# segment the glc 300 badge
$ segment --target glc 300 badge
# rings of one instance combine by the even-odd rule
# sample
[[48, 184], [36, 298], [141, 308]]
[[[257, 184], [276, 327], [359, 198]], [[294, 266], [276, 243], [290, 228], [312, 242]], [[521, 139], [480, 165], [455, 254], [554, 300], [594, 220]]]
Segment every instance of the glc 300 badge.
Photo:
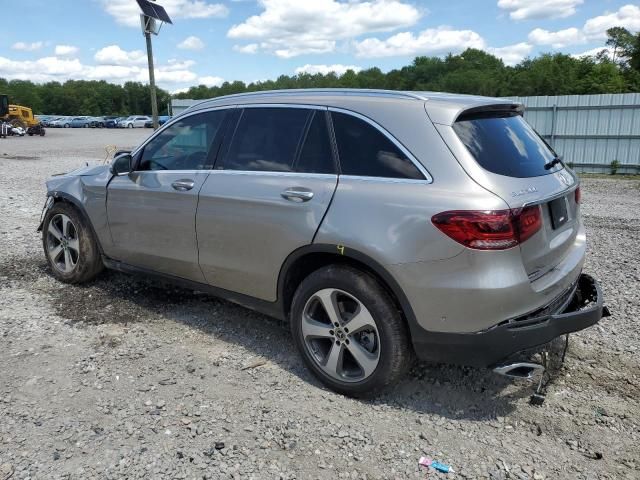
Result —
[[511, 194], [513, 197], [517, 197], [538, 192], [537, 188], [533, 186], [521, 190], [512, 192]]

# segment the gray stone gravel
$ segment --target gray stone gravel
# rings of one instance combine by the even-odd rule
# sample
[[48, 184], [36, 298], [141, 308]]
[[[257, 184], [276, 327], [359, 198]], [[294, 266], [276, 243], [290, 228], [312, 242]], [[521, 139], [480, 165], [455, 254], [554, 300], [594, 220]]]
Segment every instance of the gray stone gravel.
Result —
[[[107, 271], [90, 285], [70, 286], [54, 281], [47, 269], [35, 230], [44, 198], [44, 179], [52, 174], [105, 159], [104, 145], [133, 146], [149, 134], [149, 130], [49, 130], [46, 137], [0, 139], [0, 479], [71, 478], [377, 479], [430, 478], [553, 479], [640, 478], [639, 325], [640, 182], [590, 178], [583, 182], [584, 215], [589, 235], [589, 254], [586, 271], [600, 279], [613, 315], [594, 328], [573, 336], [565, 365], [556, 375], [542, 408], [528, 405], [531, 383], [507, 381], [483, 370], [436, 365], [419, 365], [395, 389], [369, 401], [352, 400], [323, 389], [302, 366], [284, 325], [216, 298]], [[457, 473], [447, 475], [417, 471], [417, 460], [423, 454], [452, 465]]]

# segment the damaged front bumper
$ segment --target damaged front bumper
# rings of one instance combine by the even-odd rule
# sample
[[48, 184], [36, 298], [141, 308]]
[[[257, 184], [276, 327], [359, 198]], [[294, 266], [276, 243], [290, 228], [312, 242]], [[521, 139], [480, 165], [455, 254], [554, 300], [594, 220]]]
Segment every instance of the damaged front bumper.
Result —
[[603, 294], [597, 281], [587, 274], [581, 274], [577, 282], [551, 304], [528, 315], [504, 321], [490, 328], [478, 332], [458, 334], [425, 331], [413, 340], [415, 350], [418, 357], [422, 360], [482, 367], [494, 366], [518, 354], [540, 351], [551, 341], [560, 336], [585, 329], [597, 323], [600, 319], [609, 315], [608, 307], [604, 306]]

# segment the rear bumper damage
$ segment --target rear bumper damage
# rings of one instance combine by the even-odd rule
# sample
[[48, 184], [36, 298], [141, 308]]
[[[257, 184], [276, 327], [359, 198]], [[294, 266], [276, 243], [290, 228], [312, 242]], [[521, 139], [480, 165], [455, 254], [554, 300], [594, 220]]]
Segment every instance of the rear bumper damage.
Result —
[[588, 275], [581, 274], [577, 282], [550, 304], [528, 315], [504, 321], [487, 329], [477, 332], [462, 334], [424, 331], [412, 337], [417, 357], [422, 360], [482, 367], [492, 367], [504, 362], [510, 358], [528, 352], [534, 353], [541, 350], [554, 339], [560, 336], [585, 329], [595, 324], [603, 317], [609, 315], [608, 309], [604, 305], [603, 294], [597, 281]]

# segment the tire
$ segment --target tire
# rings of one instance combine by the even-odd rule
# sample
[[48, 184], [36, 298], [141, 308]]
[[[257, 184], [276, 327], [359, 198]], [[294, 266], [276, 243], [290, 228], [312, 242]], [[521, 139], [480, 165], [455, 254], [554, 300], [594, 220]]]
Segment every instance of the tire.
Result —
[[[293, 298], [290, 318], [292, 334], [297, 347], [306, 365], [323, 384], [335, 391], [345, 395], [357, 397], [372, 395], [401, 378], [412, 364], [414, 356], [406, 323], [387, 292], [373, 276], [351, 267], [339, 265], [329, 265], [312, 273], [300, 284]], [[338, 327], [332, 326], [325, 305], [342, 305], [336, 311]], [[349, 330], [349, 325], [355, 326]]]
[[70, 124], [64, 124], [64, 128], [70, 128]]
[[42, 239], [45, 256], [54, 276], [61, 281], [74, 284], [88, 282], [97, 276], [104, 268], [97, 243], [89, 224], [74, 206], [64, 202], [57, 202], [47, 211], [43, 224]]
[[134, 126], [131, 122], [129, 125], [128, 123], [128, 128], [134, 128]]

